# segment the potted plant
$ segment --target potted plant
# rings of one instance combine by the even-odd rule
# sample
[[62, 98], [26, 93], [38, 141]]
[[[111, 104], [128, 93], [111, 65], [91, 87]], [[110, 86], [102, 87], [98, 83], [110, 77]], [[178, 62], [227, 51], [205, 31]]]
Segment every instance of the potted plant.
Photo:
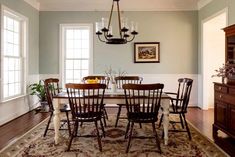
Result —
[[44, 86], [43, 80], [41, 80], [37, 83], [30, 84], [28, 88], [30, 89], [30, 95], [36, 95], [39, 99], [40, 104], [41, 102], [41, 108], [45, 108], [46, 103], [47, 105], [46, 96], [46, 92]]
[[222, 79], [222, 83], [225, 83], [225, 78], [231, 78], [235, 73], [235, 67], [233, 65], [226, 63], [227, 64], [223, 64], [222, 67], [218, 67], [220, 68], [215, 70], [216, 74], [212, 75], [212, 77], [221, 77]]

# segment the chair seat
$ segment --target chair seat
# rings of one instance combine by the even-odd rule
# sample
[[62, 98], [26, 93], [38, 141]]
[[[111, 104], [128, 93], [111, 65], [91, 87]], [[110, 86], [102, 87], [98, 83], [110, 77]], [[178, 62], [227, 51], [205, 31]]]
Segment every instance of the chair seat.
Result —
[[100, 120], [102, 116], [103, 112], [91, 112], [87, 113], [78, 113], [76, 114], [76, 118], [80, 120], [81, 121], [86, 122], [90, 122], [96, 120]]
[[135, 113], [131, 112], [130, 114], [130, 111], [127, 115], [128, 119], [133, 122], [140, 123], [149, 123], [156, 122], [158, 118], [157, 119], [157, 114], [155, 113], [146, 113], [138, 112], [140, 113], [136, 112]]

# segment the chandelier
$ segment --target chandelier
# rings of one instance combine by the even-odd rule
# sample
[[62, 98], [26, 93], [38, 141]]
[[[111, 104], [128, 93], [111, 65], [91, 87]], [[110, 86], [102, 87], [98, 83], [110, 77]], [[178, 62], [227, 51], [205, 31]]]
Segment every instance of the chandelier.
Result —
[[[125, 44], [134, 40], [135, 36], [139, 33], [137, 32], [138, 26], [136, 22], [131, 21], [130, 29], [129, 27], [127, 18], [121, 18], [120, 15], [119, 4], [119, 0], [113, 0], [113, 1], [109, 18], [109, 20], [106, 19], [108, 18], [103, 18], [102, 17], [101, 22], [96, 22], [96, 34], [101, 42], [104, 42], [108, 44]], [[118, 24], [119, 32], [119, 37], [114, 37], [113, 35], [111, 23], [113, 12], [114, 4], [116, 1], [117, 6]], [[103, 37], [100, 36], [104, 35], [103, 36]]]

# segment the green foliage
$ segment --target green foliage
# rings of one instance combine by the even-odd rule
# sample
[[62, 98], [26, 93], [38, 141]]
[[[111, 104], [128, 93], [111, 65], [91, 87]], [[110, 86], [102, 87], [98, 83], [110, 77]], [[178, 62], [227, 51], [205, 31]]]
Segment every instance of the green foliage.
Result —
[[46, 92], [44, 86], [43, 80], [40, 80], [39, 83], [36, 83], [29, 85], [29, 88], [31, 91], [30, 95], [37, 95], [40, 101], [45, 101], [46, 99]]

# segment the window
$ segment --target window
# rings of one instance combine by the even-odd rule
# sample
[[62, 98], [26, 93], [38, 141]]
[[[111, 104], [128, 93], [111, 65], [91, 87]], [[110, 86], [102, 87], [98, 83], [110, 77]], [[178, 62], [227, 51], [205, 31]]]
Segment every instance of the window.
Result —
[[76, 24], [72, 25], [61, 25], [62, 30], [61, 31], [62, 38], [61, 42], [62, 52], [62, 65], [61, 69], [62, 73], [62, 80], [63, 84], [68, 83], [76, 83], [81, 82], [82, 78], [92, 73], [92, 38], [92, 25], [86, 24]]
[[26, 68], [25, 69], [26, 45], [26, 18], [25, 18], [17, 13], [8, 9], [8, 8], [2, 6], [2, 23], [1, 27], [2, 39], [1, 46], [2, 44], [1, 60], [2, 58], [1, 67], [1, 94], [1, 100], [3, 101], [15, 98], [25, 94], [26, 90], [25, 80], [26, 80], [25, 76], [25, 72]]

